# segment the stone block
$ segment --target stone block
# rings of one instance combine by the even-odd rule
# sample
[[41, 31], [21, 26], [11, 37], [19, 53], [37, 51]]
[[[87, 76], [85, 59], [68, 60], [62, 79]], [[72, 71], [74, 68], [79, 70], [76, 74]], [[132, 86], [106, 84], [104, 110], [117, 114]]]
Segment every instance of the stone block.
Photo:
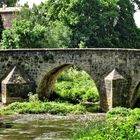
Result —
[[106, 110], [109, 110], [114, 107], [118, 106], [122, 106], [123, 104], [123, 96], [121, 96], [125, 93], [124, 92], [123, 93], [126, 82], [125, 78], [115, 69], [110, 73], [109, 73], [107, 77], [105, 77], [105, 87], [107, 99], [108, 109]]

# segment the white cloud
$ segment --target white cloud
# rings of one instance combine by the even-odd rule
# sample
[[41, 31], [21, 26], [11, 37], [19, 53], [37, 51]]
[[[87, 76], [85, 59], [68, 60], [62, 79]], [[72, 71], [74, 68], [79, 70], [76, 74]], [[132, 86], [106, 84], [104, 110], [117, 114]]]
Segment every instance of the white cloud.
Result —
[[46, 0], [19, 0], [19, 2], [21, 5], [25, 5], [23, 4], [28, 3], [31, 8], [33, 4], [36, 4], [37, 5]]

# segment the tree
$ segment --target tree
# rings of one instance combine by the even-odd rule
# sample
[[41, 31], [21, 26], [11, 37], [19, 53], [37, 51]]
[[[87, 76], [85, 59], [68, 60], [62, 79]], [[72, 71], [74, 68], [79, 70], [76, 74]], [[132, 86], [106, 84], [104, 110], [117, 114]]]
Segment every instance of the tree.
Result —
[[[101, 35], [103, 31], [104, 33], [106, 29], [103, 28], [106, 26], [111, 27], [110, 24], [112, 24], [113, 20], [116, 16], [117, 12], [116, 11], [116, 5], [111, 3], [112, 4], [101, 3], [100, 0], [95, 1], [85, 0], [79, 1], [81, 0], [68, 0], [70, 1], [64, 0], [57, 0], [59, 1], [53, 0], [49, 0], [44, 3], [38, 6], [34, 6], [32, 7], [34, 8], [30, 9], [26, 6], [23, 10], [23, 11], [19, 13], [18, 18], [19, 19], [27, 19], [31, 20], [34, 24], [38, 23], [39, 24], [49, 27], [49, 29], [55, 28], [54, 25], [59, 25], [54, 22], [60, 22], [59, 26], [60, 24], [67, 28], [71, 33], [69, 33], [68, 38], [70, 37], [71, 38], [69, 42], [68, 47], [78, 47], [78, 44], [80, 44], [80, 42], [85, 42], [85, 45], [89, 47], [98, 47], [102, 45], [103, 46], [107, 45], [112, 47], [113, 46], [110, 41], [110, 32], [114, 32], [114, 29], [110, 29], [106, 35], [106, 36]], [[112, 16], [110, 23], [105, 22], [106, 18], [108, 21], [109, 13], [111, 17]], [[100, 25], [100, 20], [103, 20], [102, 25]], [[55, 33], [58, 34], [57, 31], [59, 32], [61, 30], [56, 30]], [[50, 38], [53, 39], [54, 36]], [[99, 38], [98, 36], [100, 36], [100, 40]], [[106, 42], [106, 44], [103, 43]]]
[[[88, 0], [49, 0], [44, 4], [40, 5], [38, 9], [39, 12], [41, 17], [43, 17], [43, 20], [38, 21], [44, 23], [48, 26], [50, 26], [53, 22], [57, 21], [56, 20], [61, 22], [70, 29], [72, 33], [71, 36], [71, 42], [68, 47], [77, 47], [80, 42], [85, 42], [86, 47], [118, 47], [137, 48], [139, 47], [137, 37], [138, 39], [139, 32], [135, 24], [133, 16], [135, 11], [135, 9], [134, 5], [136, 4], [140, 7], [140, 2], [137, 0], [130, 0], [132, 1], [126, 0], [127, 1], [119, 0], [98, 0], [94, 1]], [[43, 14], [46, 13], [48, 14]], [[129, 45], [128, 43], [129, 40]]]
[[135, 6], [133, 5], [137, 4], [139, 8], [140, 6], [140, 1], [138, 0], [95, 0], [97, 1], [89, 0], [48, 0], [46, 3], [47, 11], [47, 15], [49, 20], [52, 21], [58, 20], [62, 22], [72, 30], [71, 47], [77, 47], [77, 45], [81, 41], [85, 42], [86, 46], [91, 47], [118, 47], [135, 48], [139, 48], [139, 41], [137, 40], [139, 33], [137, 32], [139, 32], [134, 21], [134, 17], [133, 17], [135, 10]]
[[13, 24], [11, 29], [7, 29], [3, 31], [2, 42], [2, 47], [3, 49], [16, 48], [36, 48], [45, 47], [42, 44], [44, 37], [46, 28], [38, 24], [36, 24], [36, 26], [33, 25], [31, 21], [23, 20], [15, 20]]
[[53, 23], [51, 27], [46, 27], [36, 23], [34, 26], [33, 22], [26, 20], [20, 20], [16, 19], [13, 24], [12, 27], [12, 28], [4, 30], [3, 32], [2, 39], [2, 47], [3, 49], [7, 49], [12, 48], [10, 49], [17, 48], [67, 48], [70, 42], [70, 35], [71, 33], [68, 27], [64, 26], [63, 23], [57, 22], [57, 21]]
[[[65, 26], [62, 22], [58, 21], [55, 21], [50, 24], [47, 23], [44, 14], [45, 16], [45, 11], [43, 11], [43, 8], [45, 7], [34, 5], [32, 9], [29, 8], [28, 4], [25, 4], [21, 11], [18, 13], [17, 13], [16, 17], [15, 22], [13, 22], [12, 28], [4, 31], [3, 33], [2, 44], [2, 48], [8, 49], [9, 48], [16, 48], [33, 47], [38, 48], [42, 47], [49, 48], [67, 48], [70, 43], [71, 30], [70, 30], [68, 26]], [[35, 29], [37, 29], [39, 30], [37, 34], [40, 36], [40, 34], [42, 34], [42, 38], [35, 38], [35, 41], [34, 39], [35, 35], [34, 32], [31, 31]], [[40, 29], [37, 28], [37, 24], [39, 27], [43, 27], [43, 32], [40, 32]], [[30, 28], [30, 32], [27, 33], [27, 30], [29, 26]], [[19, 30], [20, 28], [20, 32]]]
[[35, 6], [31, 9], [26, 5], [20, 13], [16, 16], [18, 20], [28, 20], [32, 22], [33, 26], [37, 26], [35, 25], [38, 24], [46, 28], [45, 37], [42, 43], [47, 45], [44, 46], [51, 47], [71, 47], [73, 48], [81, 46], [81, 41], [86, 47], [95, 48], [104, 48], [102, 47], [113, 48], [117, 47], [124, 48], [140, 48], [140, 31], [137, 27], [134, 20], [133, 16], [135, 12], [135, 4], [140, 9], [140, 1], [138, 0], [79, 0], [47, 0], [46, 2], [39, 5], [40, 6]]
[[6, 4], [8, 6], [13, 6], [11, 7], [15, 6], [16, 2], [20, 0], [0, 0], [0, 6], [1, 8], [3, 4]]
[[122, 47], [127, 46], [127, 48], [140, 48], [140, 43], [138, 42], [140, 42], [138, 38], [140, 38], [140, 33], [135, 23], [134, 17], [135, 9], [135, 4], [139, 4], [137, 5], [140, 6], [140, 2], [136, 0], [129, 0], [123, 1], [125, 0], [119, 0], [118, 3], [119, 10], [118, 12], [119, 14], [116, 26], [115, 25], [115, 30], [118, 31], [119, 42], [119, 46]]
[[65, 26], [62, 22], [56, 21], [54, 22], [53, 22], [51, 26], [48, 26], [46, 35], [47, 41], [46, 46], [47, 44], [47, 48], [67, 48], [71, 42], [71, 37], [70, 39], [71, 35], [71, 31], [68, 26]]
[[114, 30], [114, 22], [117, 16], [118, 16], [117, 9], [117, 3], [115, 0], [113, 1], [103, 1], [98, 0], [94, 1], [88, 0], [68, 0], [70, 1], [64, 0], [57, 0], [59, 1], [53, 0], [48, 0], [45, 4], [47, 8], [47, 17], [51, 22], [57, 20], [61, 21], [62, 22], [72, 30], [71, 43], [72, 44], [68, 47], [77, 47], [80, 42], [85, 42], [86, 47], [115, 47], [112, 40], [116, 40], [114, 42], [118, 40], [117, 35], [117, 34]]

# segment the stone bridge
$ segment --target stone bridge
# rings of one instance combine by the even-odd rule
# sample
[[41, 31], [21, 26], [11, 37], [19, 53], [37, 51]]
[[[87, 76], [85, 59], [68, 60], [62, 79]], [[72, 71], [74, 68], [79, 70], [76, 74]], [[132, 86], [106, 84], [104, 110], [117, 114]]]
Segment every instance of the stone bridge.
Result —
[[40, 96], [44, 96], [49, 97], [53, 90], [54, 84], [56, 80], [58, 75], [65, 69], [73, 65], [87, 72], [95, 82], [97, 88], [99, 93], [100, 99], [100, 106], [103, 111], [106, 111], [113, 107], [118, 106], [133, 107], [137, 99], [139, 86], [140, 86], [140, 50], [134, 49], [105, 49], [99, 48], [101, 49], [32, 49], [10, 50], [0, 50], [0, 77], [1, 85], [3, 80], [6, 81], [8, 80], [7, 75], [10, 75], [12, 69], [16, 66], [23, 71], [32, 78], [35, 84], [34, 89], [36, 88]]

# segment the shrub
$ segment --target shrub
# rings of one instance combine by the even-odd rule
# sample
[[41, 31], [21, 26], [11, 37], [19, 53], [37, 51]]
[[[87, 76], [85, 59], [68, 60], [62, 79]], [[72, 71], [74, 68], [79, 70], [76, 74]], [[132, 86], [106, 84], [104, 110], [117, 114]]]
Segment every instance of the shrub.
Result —
[[111, 110], [107, 112], [107, 116], [109, 117], [113, 117], [116, 116], [114, 117], [118, 116], [122, 116], [123, 117], [124, 116], [125, 117], [130, 115], [131, 114], [131, 110], [127, 108], [123, 107], [114, 107], [116, 108], [112, 108]]
[[96, 87], [94, 82], [89, 76], [86, 72], [82, 71], [79, 71], [74, 68], [70, 68], [69, 70], [65, 71], [58, 77], [57, 82], [55, 86], [55, 90], [54, 91], [56, 95], [60, 98], [64, 100], [68, 100], [69, 102], [78, 103], [82, 101], [83, 102], [98, 102], [99, 100], [99, 95]]
[[2, 48], [4, 49], [8, 49], [25, 48], [39, 48], [44, 47], [42, 43], [45, 35], [46, 29], [46, 27], [42, 26], [38, 24], [37, 24], [34, 26], [32, 22], [27, 20], [21, 20], [16, 19], [13, 23], [11, 28], [9, 29], [4, 30], [2, 36]]
[[140, 134], [135, 126], [138, 119], [135, 118], [135, 114], [136, 115], [140, 114], [140, 109], [135, 109], [133, 110], [121, 107], [117, 107], [108, 112], [107, 115], [108, 116], [106, 120], [97, 122], [93, 122], [89, 124], [81, 130], [75, 133], [72, 139], [75, 140], [75, 139], [78, 140], [139, 140], [140, 138]]
[[38, 103], [39, 99], [38, 94], [34, 94], [30, 92], [28, 95], [29, 97], [29, 102], [36, 102], [37, 101]]
[[131, 118], [139, 121], [140, 119], [140, 108], [136, 108], [132, 110], [131, 111]]
[[125, 119], [114, 121], [98, 122], [91, 125], [86, 128], [85, 128], [81, 131], [74, 135], [73, 140], [104, 140], [136, 140], [140, 139], [140, 133], [135, 130], [134, 124], [133, 124], [130, 122], [128, 122]]
[[86, 111], [85, 107], [84, 107], [80, 105], [73, 105], [68, 103], [48, 102], [34, 101], [30, 101], [32, 102], [21, 102], [23, 103], [16, 102], [11, 104], [6, 107], [4, 107], [0, 110], [0, 114], [6, 114], [21, 113], [19, 114], [27, 113], [31, 113], [35, 114], [42, 113], [61, 114], [65, 115], [70, 113], [75, 114], [81, 114], [85, 112], [86, 112]]

